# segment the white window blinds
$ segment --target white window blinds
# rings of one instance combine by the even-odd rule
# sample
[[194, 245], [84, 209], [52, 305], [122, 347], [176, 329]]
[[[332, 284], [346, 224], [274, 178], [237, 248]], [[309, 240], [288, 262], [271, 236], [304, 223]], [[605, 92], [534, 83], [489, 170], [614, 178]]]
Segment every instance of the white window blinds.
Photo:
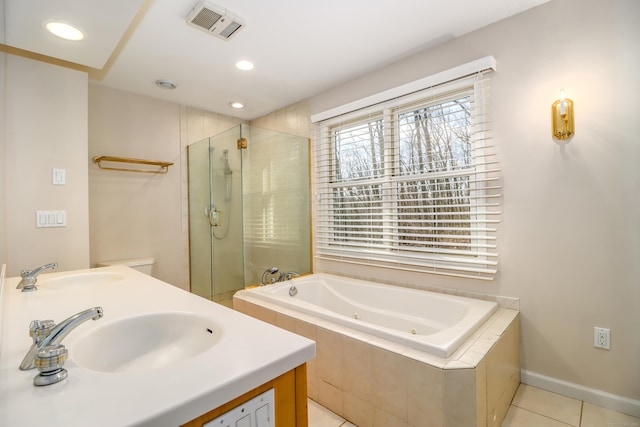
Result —
[[316, 199], [315, 256], [322, 259], [412, 271], [485, 279], [492, 279], [497, 270], [496, 228], [500, 218], [500, 171], [489, 135], [488, 103], [489, 99], [489, 79], [482, 73], [474, 75], [321, 122], [316, 124], [314, 143], [314, 187]]

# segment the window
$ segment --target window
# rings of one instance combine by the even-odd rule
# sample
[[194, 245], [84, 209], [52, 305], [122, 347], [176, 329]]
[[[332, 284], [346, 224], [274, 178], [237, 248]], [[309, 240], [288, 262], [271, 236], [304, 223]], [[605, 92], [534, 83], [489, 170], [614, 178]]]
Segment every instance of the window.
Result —
[[316, 203], [316, 258], [422, 272], [488, 279], [495, 275], [497, 267], [496, 226], [499, 221], [499, 169], [489, 142], [487, 111], [488, 88], [486, 78], [480, 75], [462, 79], [319, 123], [314, 156]]

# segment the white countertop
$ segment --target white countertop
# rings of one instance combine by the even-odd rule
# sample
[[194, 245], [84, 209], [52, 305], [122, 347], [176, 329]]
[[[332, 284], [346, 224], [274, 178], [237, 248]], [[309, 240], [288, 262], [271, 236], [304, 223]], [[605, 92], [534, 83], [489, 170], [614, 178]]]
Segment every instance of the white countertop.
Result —
[[[38, 280], [39, 291], [24, 293], [15, 288], [20, 278], [7, 278], [4, 284], [0, 324], [0, 424], [4, 427], [45, 426], [176, 426], [195, 418], [304, 363], [315, 356], [315, 342], [239, 313], [123, 266], [59, 273], [41, 274]], [[91, 370], [78, 365], [73, 358], [73, 341], [88, 334], [90, 330], [124, 318], [159, 312], [188, 312], [209, 318], [220, 338], [211, 348], [189, 359], [151, 370], [128, 373], [110, 373]], [[98, 305], [104, 309], [103, 319], [82, 323], [63, 340], [70, 354], [65, 366], [69, 378], [59, 383], [42, 387], [33, 386], [33, 379], [38, 370], [20, 371], [18, 367], [31, 344], [28, 329], [29, 321], [50, 319], [59, 322], [79, 312]], [[46, 280], [66, 275], [88, 272], [116, 272], [126, 277], [117, 282], [71, 286], [67, 289], [47, 289]], [[118, 348], [105, 348], [104, 351], [118, 351]]]

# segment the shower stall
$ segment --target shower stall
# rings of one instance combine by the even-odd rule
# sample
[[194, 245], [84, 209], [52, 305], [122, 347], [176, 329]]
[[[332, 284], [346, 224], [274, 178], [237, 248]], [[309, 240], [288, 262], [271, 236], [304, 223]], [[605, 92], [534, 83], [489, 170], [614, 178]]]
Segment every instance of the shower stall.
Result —
[[222, 133], [205, 139], [188, 146], [190, 270], [191, 291], [203, 297], [229, 305], [233, 295], [239, 288], [260, 283], [263, 271], [276, 265], [282, 271], [311, 272], [309, 139], [246, 125], [240, 125]]

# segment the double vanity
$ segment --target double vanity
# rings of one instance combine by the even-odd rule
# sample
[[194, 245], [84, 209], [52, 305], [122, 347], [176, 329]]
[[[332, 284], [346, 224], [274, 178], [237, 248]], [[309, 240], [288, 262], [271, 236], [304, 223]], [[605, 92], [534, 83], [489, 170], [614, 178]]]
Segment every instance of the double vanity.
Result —
[[[38, 290], [26, 293], [16, 288], [21, 278], [0, 279], [0, 425], [8, 427], [34, 425], [61, 426], [201, 426], [273, 389], [276, 422], [268, 425], [306, 425], [306, 363], [316, 355], [314, 342], [216, 304], [124, 266], [102, 268], [39, 275], [37, 283]], [[55, 384], [43, 386], [33, 385], [38, 369], [20, 370], [20, 366], [33, 343], [28, 330], [34, 320], [53, 320], [57, 323], [90, 309], [96, 314], [99, 307], [102, 316], [90, 316], [74, 324], [61, 343], [69, 354], [64, 366], [68, 376]]]

